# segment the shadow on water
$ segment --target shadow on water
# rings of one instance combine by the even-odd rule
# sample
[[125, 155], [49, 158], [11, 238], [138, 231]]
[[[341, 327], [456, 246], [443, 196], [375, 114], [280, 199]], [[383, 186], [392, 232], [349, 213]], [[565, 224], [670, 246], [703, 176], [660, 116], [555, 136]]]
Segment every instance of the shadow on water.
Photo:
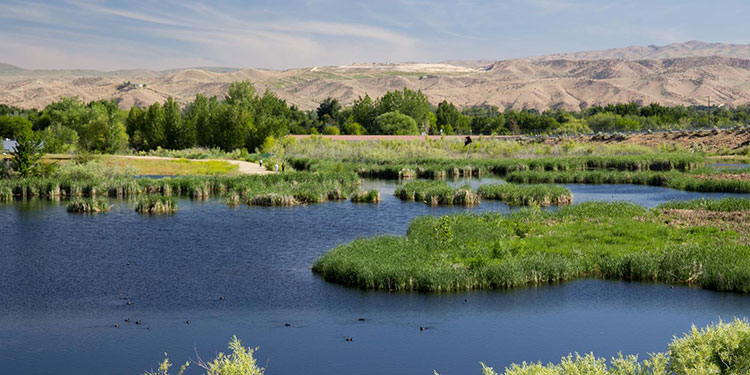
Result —
[[[97, 215], [70, 215], [62, 202], [30, 201], [0, 205], [0, 358], [7, 373], [72, 374], [88, 373], [137, 374], [154, 367], [166, 351], [175, 364], [194, 356], [194, 347], [206, 358], [223, 349], [234, 333], [250, 346], [259, 346], [258, 363], [269, 364], [268, 374], [306, 373], [429, 374], [435, 369], [442, 373], [479, 373], [479, 360], [501, 369], [513, 361], [553, 361], [570, 352], [593, 352], [605, 356], [663, 351], [673, 335], [713, 321], [748, 315], [750, 300], [746, 296], [655, 284], [586, 280], [506, 291], [441, 294], [395, 293], [357, 290], [328, 283], [309, 272], [313, 261], [330, 248], [364, 235], [403, 234], [413, 217], [468, 211], [509, 211], [507, 205], [485, 200], [477, 207], [432, 207], [419, 203], [404, 203], [392, 196], [398, 181], [365, 181], [365, 187], [379, 189], [384, 201], [378, 205], [339, 202], [288, 208], [228, 207], [219, 200], [203, 201], [180, 200], [180, 212], [171, 216], [148, 217], [135, 214], [133, 202], [113, 201], [113, 211]], [[666, 200], [695, 198], [708, 195], [647, 186], [617, 185], [569, 185], [577, 202], [592, 200], [629, 200], [651, 207]], [[496, 179], [483, 179], [480, 183], [501, 182]], [[480, 180], [468, 181], [475, 188]]]

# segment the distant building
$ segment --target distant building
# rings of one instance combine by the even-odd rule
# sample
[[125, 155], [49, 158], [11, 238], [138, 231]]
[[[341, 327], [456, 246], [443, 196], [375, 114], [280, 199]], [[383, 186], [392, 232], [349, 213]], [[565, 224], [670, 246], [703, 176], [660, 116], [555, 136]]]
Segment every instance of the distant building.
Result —
[[15, 140], [5, 139], [2, 140], [3, 145], [3, 149], [2, 151], [6, 153], [9, 152], [14, 151], [17, 143]]

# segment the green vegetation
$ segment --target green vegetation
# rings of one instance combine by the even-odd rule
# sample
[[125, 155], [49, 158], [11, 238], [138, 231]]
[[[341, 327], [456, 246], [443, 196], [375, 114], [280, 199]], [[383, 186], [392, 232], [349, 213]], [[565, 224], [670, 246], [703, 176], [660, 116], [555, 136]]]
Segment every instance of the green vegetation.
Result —
[[155, 103], [146, 108], [133, 107], [126, 111], [120, 110], [115, 102], [102, 100], [85, 103], [77, 98], [63, 98], [41, 109], [23, 109], [0, 104], [0, 136], [13, 138], [33, 132], [43, 137], [46, 153], [68, 152], [74, 149], [103, 153], [120, 153], [129, 147], [137, 151], [147, 151], [161, 148], [174, 150], [197, 147], [218, 148], [228, 152], [239, 148], [254, 152], [269, 137], [279, 139], [288, 134], [374, 134], [472, 134], [476, 135], [519, 134], [576, 134], [596, 132], [620, 132], [745, 126], [750, 115], [750, 106], [722, 107], [683, 106], [667, 107], [655, 103], [643, 106], [635, 103], [595, 106], [576, 112], [568, 112], [558, 109], [545, 111], [508, 109], [502, 112], [496, 107], [484, 105], [460, 109], [446, 100], [433, 107], [423, 92], [406, 89], [390, 91], [379, 98], [373, 99], [366, 95], [355, 100], [351, 107], [343, 108], [336, 98], [326, 98], [316, 110], [304, 111], [289, 105], [268, 90], [260, 96], [249, 81], [231, 83], [225, 98], [207, 98], [199, 93], [192, 102], [180, 104], [170, 97], [163, 103]]
[[139, 198], [138, 200], [135, 211], [142, 214], [171, 214], [177, 212], [178, 208], [175, 198], [171, 196], [153, 195], [149, 195]]
[[497, 158], [456, 159], [446, 158], [435, 159], [425, 158], [395, 158], [382, 160], [372, 159], [340, 159], [288, 158], [292, 166], [297, 170], [323, 171], [336, 170], [347, 170], [356, 171], [361, 177], [395, 179], [413, 177], [435, 179], [467, 177], [481, 177], [487, 175], [504, 176], [517, 171], [578, 171], [601, 170], [636, 171], [688, 171], [699, 166], [703, 159], [700, 155], [673, 153], [671, 154], [653, 154], [606, 156], [580, 156], [532, 158]]
[[[732, 323], [719, 322], [702, 329], [693, 326], [690, 332], [681, 337], [675, 337], [670, 344], [666, 353], [652, 353], [649, 359], [641, 361], [634, 355], [625, 356], [621, 354], [611, 359], [607, 365], [607, 359], [588, 354], [584, 355], [572, 354], [562, 358], [559, 364], [525, 363], [512, 365], [504, 370], [503, 375], [659, 375], [698, 375], [711, 374], [742, 375], [750, 372], [750, 324], [744, 320], [735, 319]], [[495, 371], [482, 363], [483, 375], [498, 375]]]
[[381, 199], [380, 194], [377, 190], [373, 189], [367, 191], [358, 191], [351, 196], [350, 201], [356, 203], [379, 203]]
[[18, 139], [14, 150], [12, 153], [12, 159], [11, 164], [14, 171], [19, 177], [30, 177], [41, 173], [42, 165], [39, 163], [43, 155], [41, 151], [42, 144], [40, 140], [33, 135], [23, 136]]
[[[501, 373], [505, 375], [699, 375], [707, 374], [746, 375], [750, 370], [750, 325], [747, 321], [735, 318], [732, 322], [719, 322], [701, 329], [693, 326], [689, 332], [680, 337], [674, 337], [666, 352], [650, 354], [649, 358], [641, 361], [636, 355], [619, 356], [609, 359], [597, 357], [592, 353], [583, 355], [571, 354], [561, 358], [560, 363], [554, 364], [530, 363], [512, 364]], [[266, 370], [258, 366], [254, 353], [257, 349], [245, 348], [235, 335], [229, 343], [230, 354], [219, 353], [215, 359], [205, 362], [199, 359], [195, 365], [205, 370], [205, 375], [262, 375]], [[156, 371], [147, 371], [143, 375], [168, 375], [172, 364], [166, 357]], [[493, 368], [481, 363], [483, 375], [497, 375]], [[180, 367], [178, 374], [183, 374], [191, 364], [189, 361]]]
[[149, 175], [220, 175], [236, 173], [239, 169], [238, 165], [223, 161], [215, 160], [159, 159], [131, 158], [119, 156], [103, 155], [94, 157], [93, 159], [109, 167], [116, 168], [132, 168], [136, 170], [138, 174]]
[[[562, 208], [553, 213], [527, 209], [508, 214], [488, 213], [477, 215], [464, 214], [439, 217], [420, 217], [411, 222], [406, 236], [381, 236], [357, 240], [334, 248], [314, 263], [313, 270], [329, 281], [362, 288], [429, 291], [512, 288], [532, 284], [552, 283], [583, 277], [589, 277], [684, 284], [722, 291], [750, 292], [750, 247], [745, 234], [740, 234], [735, 230], [714, 226], [715, 221], [699, 220], [678, 226], [674, 219], [664, 221], [660, 210], [649, 210], [633, 204], [589, 202]], [[734, 229], [745, 230], [747, 220], [738, 222]]]
[[657, 209], [703, 210], [718, 212], [727, 212], [750, 211], [750, 198], [724, 198], [720, 199], [700, 199], [668, 202], [659, 205]]
[[[258, 366], [257, 362], [253, 355], [257, 349], [248, 348], [244, 347], [238, 338], [234, 335], [228, 346], [232, 353], [226, 354], [221, 352], [212, 360], [205, 362], [199, 358], [196, 363], [197, 366], [205, 370], [205, 375], [264, 375], [265, 369]], [[172, 365], [166, 357], [159, 366], [158, 370], [145, 372], [144, 375], [169, 375], [169, 369]], [[181, 366], [178, 374], [182, 375], [191, 363], [187, 362]]]
[[521, 171], [510, 173], [505, 177], [508, 182], [527, 184], [552, 183], [613, 184], [631, 184], [661, 186], [681, 190], [703, 192], [717, 192], [750, 193], [750, 180], [716, 178], [709, 175], [704, 175], [681, 173], [675, 171], [667, 172], [656, 172], [580, 171], [551, 172], [537, 171]]
[[480, 200], [480, 196], [472, 191], [470, 187], [466, 186], [458, 188], [453, 188], [444, 182], [434, 181], [412, 181], [399, 186], [395, 191], [394, 195], [400, 199], [406, 201], [413, 201], [422, 202], [431, 206], [446, 205], [462, 205], [471, 206], [479, 204]]
[[71, 163], [62, 166], [49, 177], [40, 177], [0, 179], [0, 200], [10, 200], [18, 198], [96, 197], [100, 196], [119, 197], [134, 197], [142, 195], [183, 196], [198, 199], [204, 199], [214, 195], [235, 195], [238, 204], [241, 199], [251, 205], [254, 197], [261, 203], [260, 197], [267, 194], [275, 194], [293, 197], [297, 203], [315, 203], [333, 199], [344, 199], [359, 188], [360, 179], [353, 173], [324, 173], [290, 172], [281, 174], [224, 176], [190, 176], [156, 179], [138, 179], [133, 176], [133, 170], [110, 168], [98, 163], [90, 163], [81, 165]]
[[541, 206], [562, 205], [571, 204], [573, 197], [569, 189], [560, 186], [550, 185], [522, 186], [510, 184], [488, 184], [479, 186], [479, 193], [483, 199], [499, 200], [509, 204], [509, 205], [522, 206], [536, 205]]
[[71, 213], [93, 213], [108, 212], [111, 207], [108, 202], [106, 198], [75, 198], [67, 203], [67, 211]]
[[[629, 144], [585, 143], [571, 141], [555, 145], [545, 144], [534, 138], [501, 139], [482, 137], [474, 137], [472, 143], [465, 147], [463, 139], [450, 138], [436, 139], [427, 138], [414, 140], [387, 140], [356, 142], [350, 142], [318, 137], [310, 137], [301, 139], [290, 139], [282, 148], [278, 147], [272, 152], [283, 151], [288, 157], [330, 160], [342, 160], [376, 162], [385, 162], [399, 159], [403, 160], [420, 159], [492, 159], [515, 158], [558, 157], [580, 156], [585, 157], [601, 157], [655, 154], [655, 150], [647, 147]], [[686, 155], [682, 153], [672, 152], [669, 154]]]

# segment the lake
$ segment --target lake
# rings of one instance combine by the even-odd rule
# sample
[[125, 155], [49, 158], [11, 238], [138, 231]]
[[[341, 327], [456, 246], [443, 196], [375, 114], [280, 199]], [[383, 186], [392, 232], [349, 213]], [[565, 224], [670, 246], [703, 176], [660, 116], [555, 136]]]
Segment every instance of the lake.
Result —
[[[225, 348], [234, 333], [248, 346], [258, 347], [257, 362], [268, 367], [267, 374], [432, 374], [433, 369], [443, 374], [480, 374], [480, 360], [500, 370], [514, 361], [555, 361], [570, 352], [593, 352], [602, 356], [663, 351], [674, 335], [721, 319], [750, 316], [750, 296], [685, 287], [585, 279], [561, 284], [503, 291], [432, 294], [367, 291], [343, 287], [323, 281], [308, 269], [316, 258], [332, 247], [362, 236], [405, 233], [409, 221], [418, 216], [467, 211], [509, 211], [508, 205], [486, 200], [477, 207], [432, 207], [393, 198], [396, 181], [365, 181], [365, 186], [379, 189], [384, 201], [378, 205], [337, 202], [287, 208], [247, 207], [230, 208], [219, 200], [201, 201], [179, 200], [180, 211], [172, 216], [149, 217], [135, 214], [133, 203], [115, 200], [112, 212], [92, 216], [67, 214], [63, 203], [31, 200], [0, 205], [0, 358], [4, 374], [138, 374], [157, 366], [166, 351], [173, 364], [196, 358], [196, 350], [205, 360]], [[668, 200], [732, 195], [692, 193], [657, 187], [626, 185], [573, 185], [569, 185], [576, 203], [591, 200], [628, 200], [651, 207]], [[500, 181], [486, 178], [481, 183]]]

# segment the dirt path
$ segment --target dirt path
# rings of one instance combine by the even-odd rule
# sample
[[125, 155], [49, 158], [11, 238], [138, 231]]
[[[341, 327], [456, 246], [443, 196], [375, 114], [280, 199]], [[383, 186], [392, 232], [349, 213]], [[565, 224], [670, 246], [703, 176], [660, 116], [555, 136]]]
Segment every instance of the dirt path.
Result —
[[[276, 172], [267, 170], [259, 165], [260, 164], [243, 161], [227, 159], [183, 159], [193, 162], [216, 161], [221, 161], [238, 166], [238, 172], [241, 174], [271, 174]], [[184, 160], [180, 158], [149, 156], [121, 155], [111, 155], [110, 157], [124, 158], [129, 159], [139, 159], [162, 160]]]

